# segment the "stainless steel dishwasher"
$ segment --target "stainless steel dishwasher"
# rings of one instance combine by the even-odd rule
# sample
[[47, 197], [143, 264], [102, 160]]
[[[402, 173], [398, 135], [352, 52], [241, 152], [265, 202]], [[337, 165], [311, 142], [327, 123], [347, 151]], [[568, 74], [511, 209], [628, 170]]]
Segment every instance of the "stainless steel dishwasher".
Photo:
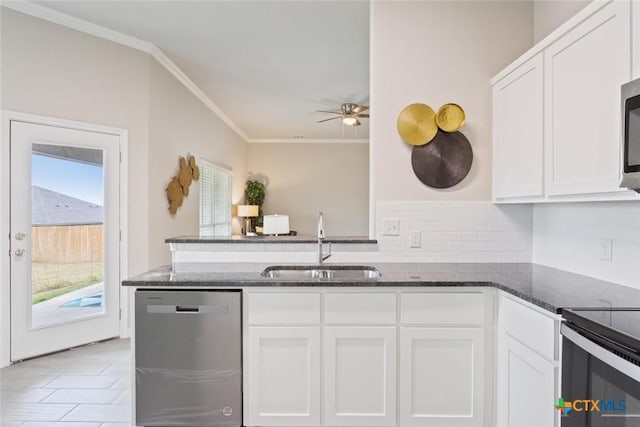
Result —
[[242, 367], [241, 291], [173, 291], [137, 290], [135, 297], [135, 384], [136, 426], [242, 426]]

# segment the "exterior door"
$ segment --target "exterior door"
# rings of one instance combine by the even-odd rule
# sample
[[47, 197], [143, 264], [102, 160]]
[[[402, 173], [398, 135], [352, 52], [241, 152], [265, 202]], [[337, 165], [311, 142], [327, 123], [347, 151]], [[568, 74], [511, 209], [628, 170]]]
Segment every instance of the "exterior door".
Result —
[[119, 139], [116, 135], [15, 121], [10, 122], [10, 226], [11, 360], [15, 361], [117, 336], [119, 331]]

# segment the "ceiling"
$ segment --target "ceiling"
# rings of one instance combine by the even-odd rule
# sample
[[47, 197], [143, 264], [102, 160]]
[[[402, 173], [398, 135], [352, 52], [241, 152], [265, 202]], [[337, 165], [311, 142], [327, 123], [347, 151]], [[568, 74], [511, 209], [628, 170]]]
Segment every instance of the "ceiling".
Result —
[[319, 109], [338, 109], [342, 102], [369, 103], [369, 2], [364, 1], [107, 1], [39, 1], [40, 5], [152, 43], [160, 49], [251, 139], [289, 139], [301, 136], [307, 139], [369, 138], [368, 120], [362, 120], [363, 125], [356, 128], [343, 126], [338, 119], [321, 124], [316, 121], [329, 117], [315, 112]]

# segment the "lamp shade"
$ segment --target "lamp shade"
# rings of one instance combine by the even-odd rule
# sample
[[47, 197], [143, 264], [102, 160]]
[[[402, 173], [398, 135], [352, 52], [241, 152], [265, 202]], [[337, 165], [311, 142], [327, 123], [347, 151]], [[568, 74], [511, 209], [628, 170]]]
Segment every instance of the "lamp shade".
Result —
[[263, 235], [276, 234], [287, 234], [290, 232], [289, 217], [288, 215], [279, 215], [265, 215], [263, 222]]
[[259, 216], [259, 206], [257, 205], [238, 205], [237, 214], [240, 217], [255, 217]]

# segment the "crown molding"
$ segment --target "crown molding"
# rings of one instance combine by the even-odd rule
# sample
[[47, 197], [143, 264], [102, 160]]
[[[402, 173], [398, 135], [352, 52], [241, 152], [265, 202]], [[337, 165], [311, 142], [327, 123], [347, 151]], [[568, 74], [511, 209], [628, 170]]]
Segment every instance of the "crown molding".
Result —
[[208, 108], [235, 132], [246, 142], [249, 142], [249, 138], [190, 78], [153, 43], [124, 34], [107, 28], [48, 8], [28, 1], [0, 1], [0, 6], [79, 31], [135, 49], [147, 53], [168, 71]]
[[312, 143], [319, 144], [368, 144], [370, 139], [317, 139], [309, 138], [311, 139], [299, 138], [284, 138], [278, 139], [250, 138], [246, 141], [250, 144], [271, 144], [275, 143], [292, 144], [308, 144]]
[[171, 60], [158, 48], [154, 45], [152, 45], [150, 55], [179, 81], [228, 126], [240, 136], [246, 142], [250, 141], [248, 137], [206, 94]]

